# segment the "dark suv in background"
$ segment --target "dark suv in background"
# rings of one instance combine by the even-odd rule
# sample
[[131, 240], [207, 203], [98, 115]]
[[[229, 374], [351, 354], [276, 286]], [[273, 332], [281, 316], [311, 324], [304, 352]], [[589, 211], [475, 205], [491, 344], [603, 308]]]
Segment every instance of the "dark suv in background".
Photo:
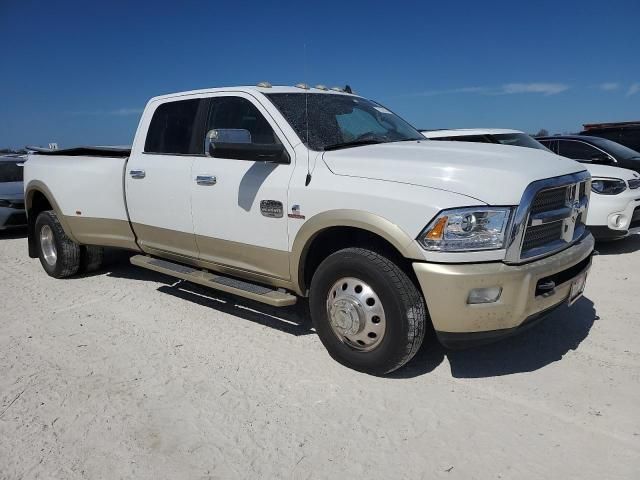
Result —
[[546, 147], [559, 155], [583, 162], [590, 162], [630, 169], [640, 173], [640, 153], [627, 147], [607, 139], [592, 136], [576, 135], [555, 135], [557, 136], [536, 137], [536, 139]]
[[10, 228], [21, 227], [25, 227], [27, 223], [24, 205], [23, 166], [25, 158], [20, 156], [0, 156], [0, 231]]

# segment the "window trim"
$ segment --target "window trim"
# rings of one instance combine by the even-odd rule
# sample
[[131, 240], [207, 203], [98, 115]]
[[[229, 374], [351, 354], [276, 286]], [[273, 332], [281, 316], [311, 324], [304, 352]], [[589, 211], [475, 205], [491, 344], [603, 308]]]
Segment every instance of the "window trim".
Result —
[[187, 97], [186, 98], [180, 97], [175, 97], [159, 103], [154, 109], [149, 118], [146, 128], [146, 134], [143, 139], [141, 153], [151, 155], [162, 155], [179, 156], [194, 157], [205, 156], [204, 147], [204, 143], [200, 142], [200, 149], [202, 153], [183, 153], [161, 152], [146, 151], [147, 143], [151, 129], [151, 125], [158, 110], [164, 106], [172, 103], [197, 101], [198, 105], [194, 117], [192, 137], [189, 143], [190, 148], [194, 138], [200, 137], [204, 139], [205, 132], [200, 135], [201, 131], [205, 128], [206, 116], [203, 121], [203, 112], [208, 111], [208, 97]]
[[[559, 138], [555, 139], [558, 143], [558, 155], [563, 156], [559, 153], [560, 151], [560, 141], [574, 142], [584, 144], [597, 150], [604, 154], [612, 160], [613, 160], [613, 163], [618, 163], [617, 159], [607, 152], [596, 146], [592, 144], [585, 141], [576, 139]], [[585, 163], [593, 163], [591, 159], [581, 159], [579, 160]], [[579, 159], [571, 159], [577, 161]], [[564, 158], [570, 158], [569, 156]]]

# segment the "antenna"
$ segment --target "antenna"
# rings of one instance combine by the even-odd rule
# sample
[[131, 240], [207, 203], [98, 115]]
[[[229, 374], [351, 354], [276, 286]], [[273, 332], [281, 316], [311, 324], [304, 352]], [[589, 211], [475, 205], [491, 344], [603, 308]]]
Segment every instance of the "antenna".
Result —
[[[307, 173], [305, 182], [305, 186], [309, 185], [311, 180], [310, 159], [309, 134], [309, 127], [308, 104], [308, 85], [305, 92], [305, 109], [306, 137], [307, 159]], [[303, 45], [303, 59], [304, 81], [307, 82], [307, 61], [306, 42]]]

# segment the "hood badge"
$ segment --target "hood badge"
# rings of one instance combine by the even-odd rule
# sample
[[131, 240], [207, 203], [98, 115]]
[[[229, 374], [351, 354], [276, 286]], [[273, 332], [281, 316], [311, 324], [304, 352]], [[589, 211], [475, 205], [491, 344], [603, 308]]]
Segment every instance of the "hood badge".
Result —
[[294, 204], [291, 208], [291, 213], [287, 214], [289, 218], [298, 219], [303, 219], [307, 218], [305, 216], [301, 214], [301, 210], [300, 205], [296, 204]]

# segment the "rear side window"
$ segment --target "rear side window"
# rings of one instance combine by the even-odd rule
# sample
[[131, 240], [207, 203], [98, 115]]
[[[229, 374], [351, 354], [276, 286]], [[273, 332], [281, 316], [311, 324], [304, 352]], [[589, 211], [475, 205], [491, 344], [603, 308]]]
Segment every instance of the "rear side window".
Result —
[[555, 153], [557, 153], [557, 140], [538, 140], [541, 144], [550, 150]]
[[597, 149], [585, 143], [578, 141], [562, 140], [558, 140], [558, 154], [572, 159], [581, 160], [590, 160], [595, 155], [601, 155], [601, 152]]
[[203, 145], [202, 140], [199, 136], [196, 121], [201, 99], [192, 99], [165, 103], [159, 106], [155, 111], [149, 126], [144, 151], [148, 153], [175, 154], [203, 154]]

